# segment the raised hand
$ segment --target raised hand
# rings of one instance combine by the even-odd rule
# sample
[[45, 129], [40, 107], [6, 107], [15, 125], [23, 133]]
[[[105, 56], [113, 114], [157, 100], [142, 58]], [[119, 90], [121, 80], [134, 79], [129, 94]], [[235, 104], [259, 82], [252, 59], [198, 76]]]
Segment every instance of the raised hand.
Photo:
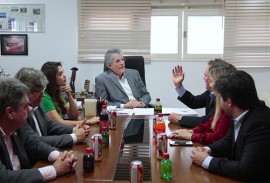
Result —
[[182, 82], [184, 81], [184, 73], [182, 67], [183, 66], [177, 65], [172, 71], [173, 78], [173, 82], [176, 88], [179, 88], [183, 86]]

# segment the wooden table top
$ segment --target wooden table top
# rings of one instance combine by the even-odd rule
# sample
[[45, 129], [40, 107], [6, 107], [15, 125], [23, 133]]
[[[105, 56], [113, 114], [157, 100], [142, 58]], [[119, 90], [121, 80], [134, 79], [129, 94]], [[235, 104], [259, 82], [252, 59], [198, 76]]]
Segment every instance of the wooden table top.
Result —
[[[110, 143], [108, 148], [103, 149], [103, 158], [100, 162], [95, 162], [95, 171], [92, 173], [84, 173], [82, 161], [86, 146], [87, 147], [92, 147], [92, 142], [90, 137], [83, 143], [78, 144], [74, 145], [72, 149], [78, 158], [77, 165], [75, 169], [75, 173], [72, 173], [58, 178], [50, 182], [64, 183], [69, 182], [130, 182], [128, 181], [115, 181], [113, 180], [117, 162], [121, 144], [121, 142], [125, 126], [125, 121], [129, 118], [143, 118], [148, 119], [150, 124], [149, 128], [152, 129], [152, 118], [148, 116], [117, 116], [117, 130], [110, 130], [109, 134], [110, 136]], [[173, 178], [171, 182], [233, 182], [240, 182], [211, 173], [199, 166], [193, 164], [190, 158], [191, 150], [195, 147], [201, 144], [194, 143], [193, 147], [183, 146], [168, 146], [168, 152], [170, 156], [170, 159], [173, 163]], [[152, 130], [150, 136], [151, 164], [152, 182], [156, 183], [161, 182], [169, 182], [167, 181], [161, 181], [159, 174], [159, 167], [160, 161], [156, 157], [156, 146], [152, 137]], [[166, 132], [168, 134], [179, 127], [178, 125], [170, 124], [166, 121], [167, 125]], [[92, 125], [91, 128], [91, 136], [99, 131], [99, 125]], [[38, 162], [35, 167], [40, 167], [44, 166], [48, 164], [47, 162]]]

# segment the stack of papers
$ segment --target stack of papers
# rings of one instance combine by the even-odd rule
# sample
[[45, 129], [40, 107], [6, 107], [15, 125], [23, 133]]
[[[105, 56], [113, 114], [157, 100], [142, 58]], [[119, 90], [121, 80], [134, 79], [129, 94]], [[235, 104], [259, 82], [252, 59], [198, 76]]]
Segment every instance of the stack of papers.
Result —
[[177, 113], [183, 116], [198, 116], [198, 114], [195, 110], [188, 108], [164, 108], [163, 107], [162, 112], [164, 115], [168, 115], [172, 113]]
[[[107, 109], [110, 110], [116, 110], [118, 116], [119, 115], [150, 115], [150, 116], [154, 115], [154, 108], [140, 108], [128, 109], [116, 108], [116, 106], [108, 106]], [[172, 113], [177, 113], [183, 116], [198, 116], [198, 114], [195, 110], [188, 108], [163, 108], [162, 111], [163, 115], [168, 115]]]

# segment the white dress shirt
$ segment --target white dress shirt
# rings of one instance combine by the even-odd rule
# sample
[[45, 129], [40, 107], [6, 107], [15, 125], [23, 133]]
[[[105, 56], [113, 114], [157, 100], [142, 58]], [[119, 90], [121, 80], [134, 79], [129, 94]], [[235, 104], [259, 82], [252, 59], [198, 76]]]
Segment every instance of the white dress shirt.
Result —
[[[129, 85], [126, 77], [124, 73], [123, 76], [120, 78], [119, 76], [115, 75], [117, 77], [120, 84], [123, 88], [129, 99], [130, 100], [135, 99], [133, 95], [132, 91]], [[120, 108], [124, 108], [124, 104], [120, 104]]]
[[[20, 162], [18, 156], [19, 155], [14, 154], [13, 147], [11, 139], [11, 136], [6, 135], [0, 126], [0, 129], [4, 137], [4, 139], [8, 152], [12, 165], [13, 170], [19, 170], [21, 169]], [[56, 172], [55, 168], [51, 165], [50, 166], [46, 166], [38, 169], [40, 172], [43, 178], [43, 181], [47, 181], [50, 180], [55, 179], [57, 175]], [[48, 159], [50, 162], [54, 162], [60, 154], [60, 152], [56, 150], [50, 153]]]

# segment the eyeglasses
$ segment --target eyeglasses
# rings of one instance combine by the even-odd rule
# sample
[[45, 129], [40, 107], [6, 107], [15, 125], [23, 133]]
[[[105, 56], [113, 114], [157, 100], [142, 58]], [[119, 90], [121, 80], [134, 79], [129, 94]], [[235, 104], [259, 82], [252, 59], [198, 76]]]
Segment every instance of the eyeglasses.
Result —
[[34, 95], [39, 96], [45, 92], [46, 88], [45, 86], [45, 88], [37, 92], [35, 91], [32, 92]]
[[120, 58], [113, 61], [113, 63], [118, 64], [125, 63], [126, 61], [126, 60], [123, 56], [120, 60]]

